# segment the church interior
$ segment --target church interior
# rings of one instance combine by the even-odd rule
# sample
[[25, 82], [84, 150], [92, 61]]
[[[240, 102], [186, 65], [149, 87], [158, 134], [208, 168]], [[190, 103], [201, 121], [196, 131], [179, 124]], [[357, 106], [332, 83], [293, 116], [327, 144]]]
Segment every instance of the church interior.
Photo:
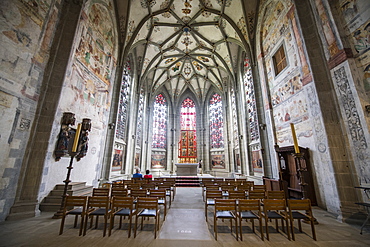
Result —
[[[165, 207], [169, 215], [158, 231], [158, 241], [180, 235], [167, 246], [187, 244], [181, 236], [197, 240], [195, 246], [227, 246], [241, 237], [262, 244], [259, 234], [262, 227], [251, 238], [248, 233], [229, 230], [227, 221], [217, 223], [211, 208], [204, 215], [204, 198], [207, 194], [206, 181], [223, 181], [237, 190], [237, 184], [250, 184], [247, 194], [259, 186], [264, 186], [266, 202], [261, 207], [268, 206], [268, 191], [284, 191], [285, 203], [308, 199], [314, 211], [318, 242], [336, 231], [322, 225], [351, 224], [357, 227], [341, 228], [350, 235], [338, 233], [334, 242], [345, 236], [342, 245], [355, 238], [359, 247], [369, 245], [370, 186], [370, 2], [366, 0], [163, 0], [2, 0], [0, 7], [0, 109], [2, 120], [0, 126], [1, 163], [0, 168], [0, 228], [21, 230], [14, 224], [36, 224], [40, 220], [40, 227], [55, 229], [51, 235], [58, 237], [60, 213], [68, 195], [90, 195], [96, 188], [111, 188], [116, 184], [135, 183], [133, 176], [136, 172], [153, 175], [150, 181], [174, 181], [170, 191], [176, 194]], [[180, 229], [173, 213], [186, 208], [184, 221], [197, 217], [204, 225], [170, 234], [171, 228]], [[139, 234], [135, 242], [126, 242], [132, 245], [164, 246], [162, 242], [152, 243], [155, 228]], [[272, 239], [279, 238], [275, 245], [291, 244], [287, 218], [287, 232], [269, 234]], [[309, 223], [303, 225], [307, 240], [314, 242]], [[193, 234], [195, 229], [207, 230], [198, 240]], [[66, 229], [63, 236], [74, 235], [79, 231]], [[90, 246], [101, 246], [86, 234]], [[298, 241], [305, 241], [292, 227]]]

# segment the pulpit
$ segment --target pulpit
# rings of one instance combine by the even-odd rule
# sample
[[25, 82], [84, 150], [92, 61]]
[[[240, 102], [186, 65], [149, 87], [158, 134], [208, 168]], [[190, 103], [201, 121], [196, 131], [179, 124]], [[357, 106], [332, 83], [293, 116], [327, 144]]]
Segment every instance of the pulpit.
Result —
[[177, 167], [177, 176], [197, 176], [198, 167], [198, 163], [178, 163], [174, 165], [178, 166]]

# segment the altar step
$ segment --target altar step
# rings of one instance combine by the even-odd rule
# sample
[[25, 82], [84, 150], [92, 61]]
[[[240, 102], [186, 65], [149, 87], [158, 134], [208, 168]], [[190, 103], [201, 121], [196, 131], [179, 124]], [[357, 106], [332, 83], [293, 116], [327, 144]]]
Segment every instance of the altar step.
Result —
[[176, 187], [200, 187], [200, 183], [202, 181], [198, 178], [200, 177], [193, 177], [189, 176], [183, 177], [179, 176], [177, 177], [176, 178]]

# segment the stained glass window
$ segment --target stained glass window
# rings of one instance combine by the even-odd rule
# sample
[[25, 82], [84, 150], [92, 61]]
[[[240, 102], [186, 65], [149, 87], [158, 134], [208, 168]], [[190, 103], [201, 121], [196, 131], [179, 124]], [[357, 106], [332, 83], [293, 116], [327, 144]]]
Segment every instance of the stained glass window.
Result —
[[223, 129], [223, 118], [222, 103], [222, 99], [220, 95], [216, 93], [211, 97], [209, 104], [209, 115], [210, 139], [210, 145], [211, 149], [214, 148], [223, 148], [224, 146]]
[[181, 119], [180, 118], [181, 130], [195, 130], [196, 128], [196, 111], [195, 104], [193, 100], [189, 98], [186, 98], [182, 103], [180, 115]]
[[116, 134], [116, 138], [119, 139], [123, 140], [125, 139], [126, 131], [128, 108], [129, 97], [131, 80], [130, 73], [129, 75], [130, 67], [129, 62], [127, 62], [124, 67], [123, 70], [122, 80], [121, 84], [121, 88], [119, 106], [117, 119]]
[[238, 122], [236, 105], [236, 101], [234, 88], [232, 88], [231, 91], [231, 107], [232, 111], [233, 129], [233, 134], [234, 144], [234, 148], [238, 148], [239, 146], [239, 137]]
[[179, 155], [180, 163], [195, 163], [197, 160], [197, 151], [196, 128], [196, 112], [195, 103], [191, 98], [186, 98], [182, 103], [180, 111], [181, 138], [179, 144]]
[[136, 144], [139, 148], [141, 145], [142, 133], [143, 117], [144, 99], [144, 88], [141, 88], [139, 97], [138, 108], [137, 124], [136, 137]]
[[167, 104], [166, 100], [162, 94], [158, 94], [155, 99], [154, 105], [153, 124], [152, 149], [153, 148], [159, 148], [164, 149], [166, 148], [167, 128]]
[[256, 104], [254, 87], [253, 82], [252, 71], [250, 65], [249, 59], [246, 57], [244, 61], [244, 78], [243, 76], [244, 84], [245, 96], [247, 106], [249, 123], [250, 137], [251, 141], [260, 139], [259, 138], [258, 121]]

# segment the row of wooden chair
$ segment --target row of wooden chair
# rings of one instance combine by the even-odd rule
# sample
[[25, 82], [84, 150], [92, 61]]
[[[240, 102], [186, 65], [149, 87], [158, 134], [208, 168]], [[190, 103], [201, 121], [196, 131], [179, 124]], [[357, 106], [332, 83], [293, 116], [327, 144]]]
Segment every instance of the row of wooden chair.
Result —
[[[214, 228], [215, 238], [217, 241], [217, 219], [230, 219], [231, 225], [231, 232], [233, 232], [232, 227], [232, 221], [235, 221], [236, 231], [235, 229], [237, 241], [240, 234], [240, 239], [243, 240], [242, 233], [242, 220], [251, 220], [252, 224], [252, 231], [255, 232], [254, 221], [258, 219], [261, 238], [264, 241], [264, 236], [262, 222], [264, 219], [266, 236], [267, 240], [269, 240], [269, 221], [275, 220], [276, 227], [276, 231], [279, 232], [278, 220], [281, 220], [282, 224], [282, 230], [286, 233], [287, 239], [291, 241], [290, 232], [293, 240], [295, 240], [294, 229], [294, 220], [298, 220], [299, 231], [302, 233], [301, 220], [307, 220], [311, 223], [312, 236], [314, 240], [316, 240], [315, 227], [314, 229], [315, 221], [312, 211], [310, 199], [295, 200], [275, 199], [265, 199], [262, 206], [261, 199], [215, 199], [214, 206]], [[285, 232], [284, 221], [287, 227]]]
[[[74, 226], [75, 228], [77, 225], [79, 215], [81, 217], [80, 224], [79, 235], [86, 235], [88, 220], [90, 217], [90, 228], [92, 227], [94, 215], [95, 217], [95, 228], [97, 228], [99, 216], [103, 216], [104, 220], [103, 237], [105, 236], [108, 222], [110, 218], [109, 231], [109, 237], [111, 233], [114, 224], [114, 218], [119, 215], [120, 219], [119, 228], [121, 228], [122, 222], [122, 217], [128, 217], [129, 220], [128, 225], [128, 238], [131, 234], [132, 219], [134, 215], [136, 219], [135, 222], [134, 235], [136, 238], [137, 222], [139, 217], [144, 218], [151, 217], [155, 218], [155, 239], [159, 228], [159, 223], [160, 211], [159, 206], [162, 205], [164, 206], [163, 220], [165, 220], [166, 212], [166, 200], [161, 198], [165, 197], [165, 190], [156, 190], [150, 192], [149, 197], [144, 196], [142, 197], [125, 197], [115, 196], [111, 197], [107, 196], [67, 196], [65, 199], [65, 204], [62, 217], [59, 234], [63, 233], [66, 217], [69, 215], [75, 215]], [[143, 226], [143, 219], [141, 223], [141, 229]]]

